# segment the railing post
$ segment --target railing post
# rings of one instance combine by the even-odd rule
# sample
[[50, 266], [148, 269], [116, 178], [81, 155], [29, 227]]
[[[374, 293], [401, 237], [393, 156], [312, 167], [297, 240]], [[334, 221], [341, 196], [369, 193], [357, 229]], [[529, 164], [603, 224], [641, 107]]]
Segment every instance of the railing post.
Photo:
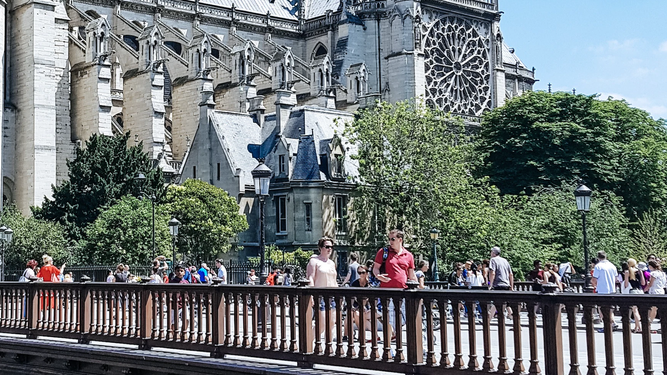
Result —
[[[422, 323], [421, 309], [422, 301], [420, 297], [415, 295], [417, 291], [416, 286], [412, 285], [414, 283], [408, 283], [408, 287], [405, 291], [406, 315], [406, 329], [408, 354], [407, 356], [408, 364], [413, 366], [422, 364], [423, 358]], [[396, 329], [400, 330], [400, 315], [396, 316]], [[426, 332], [426, 334], [432, 335], [432, 332]]]
[[37, 327], [37, 322], [39, 315], [39, 294], [38, 283], [31, 281], [28, 286], [26, 306], [27, 317], [27, 326], [28, 332], [26, 336], [27, 338], [32, 339], [36, 338], [34, 331]]
[[544, 353], [549, 353], [549, 355], [545, 355], [545, 375], [560, 375], [564, 374], [562, 336], [561, 311], [561, 305], [557, 300], [555, 294], [555, 285], [548, 284], [543, 286], [540, 296], [542, 307], [543, 328], [544, 348]]
[[88, 344], [90, 340], [88, 338], [90, 329], [92, 301], [89, 285], [90, 278], [85, 277], [81, 279], [79, 294], [80, 293], [78, 304], [78, 316], [80, 337], [78, 342], [82, 344]]
[[307, 357], [313, 353], [313, 347], [314, 333], [312, 325], [313, 317], [313, 303], [311, 294], [308, 291], [308, 282], [303, 280], [298, 281], [299, 315], [298, 313], [299, 321], [298, 329], [299, 333], [299, 351], [301, 355], [301, 361], [298, 362], [299, 367], [306, 368], [312, 368], [312, 364], [308, 362]]
[[224, 292], [222, 289], [222, 284], [213, 285], [212, 300], [212, 305], [213, 313], [211, 314], [212, 318], [212, 341], [214, 349], [210, 356], [218, 358], [225, 356], [221, 349], [224, 344], [225, 332], [224, 333], [225, 313], [225, 305], [223, 297]]
[[[141, 291], [141, 299], [139, 307], [140, 321], [141, 322], [140, 331], [141, 342], [140, 347], [141, 350], [150, 350], [150, 344], [154, 313], [152, 292], [148, 284], [143, 284]], [[163, 312], [159, 311], [161, 320]]]

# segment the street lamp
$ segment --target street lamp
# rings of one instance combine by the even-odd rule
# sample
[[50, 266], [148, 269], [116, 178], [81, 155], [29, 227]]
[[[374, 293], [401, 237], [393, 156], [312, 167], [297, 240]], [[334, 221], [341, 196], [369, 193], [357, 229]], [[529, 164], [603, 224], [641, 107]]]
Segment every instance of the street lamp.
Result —
[[263, 160], [260, 160], [260, 162], [255, 169], [253, 169], [251, 173], [253, 177], [254, 183], [255, 195], [259, 197], [260, 215], [260, 239], [259, 243], [260, 251], [261, 283], [263, 283], [268, 274], [265, 262], [265, 244], [264, 211], [265, 199], [269, 194], [269, 190], [270, 180], [272, 172], [270, 168], [265, 165]]
[[139, 184], [140, 191], [140, 195], [139, 199], [142, 199], [142, 197], [146, 197], [151, 200], [152, 212], [152, 259], [155, 259], [155, 201], [155, 195], [147, 195], [142, 189], [144, 183], [146, 179], [145, 175], [142, 173], [138, 173], [138, 175], [134, 178]]
[[176, 218], [172, 218], [168, 223], [171, 236], [172, 236], [172, 272], [175, 271], [176, 257], [176, 242], [178, 234], [179, 226], [181, 224]]
[[589, 257], [587, 236], [586, 229], [586, 214], [590, 209], [590, 203], [592, 192], [593, 191], [581, 183], [574, 192], [578, 211], [581, 212], [582, 218], [583, 241], [584, 255], [584, 260], [585, 284], [584, 291], [590, 293], [594, 292], [591, 286], [591, 276], [589, 268], [589, 264], [590, 260]]
[[0, 226], [0, 241], [2, 242], [1, 247], [2, 252], [1, 255], [1, 260], [0, 277], [0, 281], [5, 281], [5, 255], [7, 246], [11, 243], [13, 235], [13, 230], [9, 228], [4, 225]]
[[433, 265], [433, 271], [432, 269], [433, 276], [433, 280], [437, 282], [439, 281], [439, 275], [437, 265], [437, 243], [440, 231], [436, 228], [432, 228], [430, 231], [430, 235], [432, 240], [433, 240], [433, 259], [434, 257]]

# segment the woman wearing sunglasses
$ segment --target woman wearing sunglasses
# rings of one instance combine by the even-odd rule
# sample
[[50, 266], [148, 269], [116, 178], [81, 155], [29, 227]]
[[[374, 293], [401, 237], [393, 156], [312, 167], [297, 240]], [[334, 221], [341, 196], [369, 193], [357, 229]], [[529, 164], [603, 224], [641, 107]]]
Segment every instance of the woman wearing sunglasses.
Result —
[[[307, 266], [306, 278], [309, 280], [311, 286], [318, 288], [334, 287], [338, 287], [337, 278], [337, 273], [335, 263], [330, 258], [333, 248], [333, 240], [327, 237], [323, 237], [318, 241], [319, 253], [311, 257]], [[319, 308], [319, 321], [325, 323], [325, 312], [326, 308], [335, 310], [336, 306], [335, 302], [332, 298], [325, 301], [322, 297], [318, 298]], [[333, 333], [335, 313], [330, 313], [330, 320], [325, 324], [320, 324], [320, 336], [324, 331], [326, 324]]]

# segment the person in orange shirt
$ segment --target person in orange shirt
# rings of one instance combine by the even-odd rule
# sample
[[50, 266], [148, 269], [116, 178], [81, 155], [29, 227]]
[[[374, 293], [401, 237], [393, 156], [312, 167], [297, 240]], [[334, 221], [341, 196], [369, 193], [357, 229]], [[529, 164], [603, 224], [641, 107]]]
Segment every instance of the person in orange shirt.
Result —
[[[65, 263], [59, 269], [53, 265], [53, 258], [45, 254], [42, 258], [44, 265], [39, 271], [37, 275], [38, 278], [45, 282], [60, 282], [60, 276], [63, 272], [65, 267]], [[54, 307], [54, 298], [52, 294], [51, 297], [46, 300], [46, 306], [44, 306], [44, 299], [40, 298], [40, 305], [41, 309]], [[47, 293], [46, 291], [41, 293]]]
[[47, 282], [59, 282], [61, 273], [63, 273], [65, 267], [65, 263], [59, 269], [53, 265], [53, 258], [47, 255], [43, 255], [42, 259], [43, 259], [44, 266], [42, 267], [37, 275], [37, 277], [42, 279], [42, 281]]

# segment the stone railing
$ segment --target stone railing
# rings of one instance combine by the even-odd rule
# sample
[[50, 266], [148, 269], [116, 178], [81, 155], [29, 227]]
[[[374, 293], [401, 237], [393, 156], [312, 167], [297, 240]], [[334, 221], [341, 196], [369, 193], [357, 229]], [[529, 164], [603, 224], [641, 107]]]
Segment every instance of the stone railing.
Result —
[[[607, 374], [613, 374], [618, 363], [627, 374], [643, 370], [644, 374], [667, 369], [667, 318], [660, 319], [660, 331], [651, 329], [650, 320], [667, 308], [665, 296], [629, 295], [566, 294], [505, 291], [332, 288], [260, 286], [157, 284], [0, 282], [0, 332], [24, 335], [28, 337], [47, 336], [75, 339], [82, 343], [97, 341], [135, 345], [144, 349], [159, 347], [211, 352], [216, 358], [228, 354], [293, 361], [304, 367], [323, 364], [361, 369], [419, 374], [492, 373], [566, 374], [595, 373], [604, 366]], [[644, 329], [639, 337], [633, 339], [630, 315], [636, 308]], [[593, 320], [598, 310], [602, 319], [600, 333]], [[618, 332], [614, 332], [614, 319], [619, 321]], [[620, 318], [614, 318], [613, 311], [620, 311]], [[634, 350], [642, 357], [639, 361], [633, 354]], [[585, 358], [587, 369], [579, 362]]]

